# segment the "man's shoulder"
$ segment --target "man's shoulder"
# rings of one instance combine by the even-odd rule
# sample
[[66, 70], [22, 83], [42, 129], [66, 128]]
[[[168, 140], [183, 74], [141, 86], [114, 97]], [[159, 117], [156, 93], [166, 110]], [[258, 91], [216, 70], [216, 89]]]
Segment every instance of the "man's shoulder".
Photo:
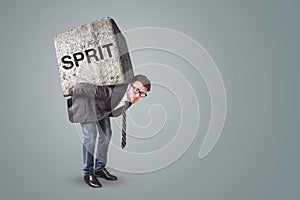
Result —
[[91, 83], [83, 82], [78, 82], [80, 83], [76, 83], [76, 85], [81, 86], [86, 86], [99, 87], [103, 87], [116, 86], [114, 85], [100, 85]]
[[90, 83], [80, 82], [82, 83], [77, 83], [75, 86], [78, 88], [88, 88], [101, 89], [105, 89], [103, 90], [109, 89], [113, 89], [117, 86], [115, 85], [99, 85]]

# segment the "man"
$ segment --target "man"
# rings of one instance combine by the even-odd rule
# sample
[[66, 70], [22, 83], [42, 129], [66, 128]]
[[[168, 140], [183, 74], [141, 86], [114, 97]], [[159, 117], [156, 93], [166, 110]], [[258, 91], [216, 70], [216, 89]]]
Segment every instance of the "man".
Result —
[[[111, 128], [110, 119], [109, 117], [116, 117], [123, 114], [123, 127], [126, 127], [126, 123], [124, 123], [124, 115], [126, 110], [134, 103], [135, 103], [142, 98], [147, 96], [147, 92], [151, 90], [151, 82], [145, 75], [135, 75], [129, 84], [123, 84], [107, 86], [101, 86], [85, 83], [80, 83], [70, 88], [69, 92], [72, 97], [68, 99], [68, 108], [69, 120], [74, 123], [80, 123], [83, 131], [83, 160], [84, 166], [83, 170], [85, 183], [92, 187], [100, 188], [102, 186], [96, 177], [98, 177], [113, 181], [118, 179], [117, 177], [108, 172], [105, 167], [106, 165], [108, 149], [112, 132]], [[126, 144], [126, 132], [122, 129], [122, 148], [124, 148]], [[95, 147], [97, 147], [96, 157], [94, 158]], [[96, 145], [97, 131], [98, 133], [98, 140]]]

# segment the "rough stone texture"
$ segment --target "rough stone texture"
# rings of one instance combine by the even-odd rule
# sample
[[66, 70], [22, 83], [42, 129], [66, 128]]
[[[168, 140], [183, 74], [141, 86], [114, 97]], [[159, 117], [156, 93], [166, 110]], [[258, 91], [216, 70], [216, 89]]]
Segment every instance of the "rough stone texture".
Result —
[[[55, 36], [54, 40], [58, 62], [58, 67], [60, 75], [62, 90], [64, 96], [68, 96], [68, 90], [77, 83], [84, 82], [99, 85], [110, 85], [128, 82], [133, 76], [132, 66], [125, 39], [113, 19], [106, 17], [70, 30]], [[73, 60], [73, 54], [79, 52], [84, 53], [85, 50], [92, 48], [96, 49], [99, 56], [98, 46], [102, 46], [110, 43], [114, 44], [110, 48], [112, 57], [109, 57], [108, 52], [106, 48], [103, 49], [103, 60], [96, 61], [96, 59], [92, 58], [89, 64], [85, 55], [84, 60], [78, 62], [80, 66], [76, 67], [75, 65], [69, 70], [62, 67], [67, 65], [62, 62], [62, 58], [67, 55], [72, 57], [68, 60]]]

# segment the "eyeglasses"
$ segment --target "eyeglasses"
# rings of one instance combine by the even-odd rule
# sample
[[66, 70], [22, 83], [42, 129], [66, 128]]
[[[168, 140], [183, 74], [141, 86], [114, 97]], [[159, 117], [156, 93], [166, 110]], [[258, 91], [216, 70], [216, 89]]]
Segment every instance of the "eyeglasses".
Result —
[[147, 96], [147, 93], [142, 92], [137, 88], [132, 85], [132, 84], [131, 82], [132, 89], [133, 87], [133, 91], [135, 94], [139, 94], [139, 96], [143, 98]]

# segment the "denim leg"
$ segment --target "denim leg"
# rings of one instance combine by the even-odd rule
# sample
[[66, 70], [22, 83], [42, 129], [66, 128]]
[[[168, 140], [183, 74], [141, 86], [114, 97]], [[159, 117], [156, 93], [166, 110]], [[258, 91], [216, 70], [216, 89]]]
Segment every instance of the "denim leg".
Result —
[[83, 172], [85, 175], [93, 174], [94, 170], [93, 168], [94, 166], [94, 152], [96, 139], [97, 133], [96, 123], [92, 122], [89, 122], [85, 123], [81, 123], [83, 134], [83, 161], [84, 165]]
[[102, 119], [103, 120], [98, 121], [98, 132], [99, 132], [97, 148], [96, 157], [95, 167], [95, 171], [101, 171], [105, 166], [107, 162], [107, 154], [110, 141], [112, 133], [110, 121], [110, 119], [108, 116]]

